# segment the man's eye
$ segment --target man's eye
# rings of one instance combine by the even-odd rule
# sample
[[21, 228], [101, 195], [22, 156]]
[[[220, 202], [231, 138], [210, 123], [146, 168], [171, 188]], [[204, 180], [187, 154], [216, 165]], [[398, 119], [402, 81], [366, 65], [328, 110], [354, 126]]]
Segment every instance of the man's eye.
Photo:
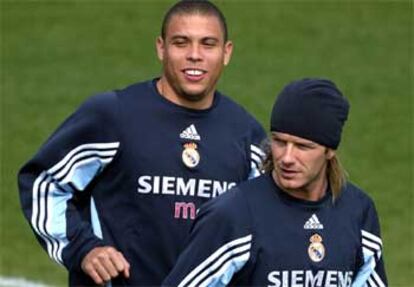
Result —
[[208, 41], [204, 42], [204, 45], [208, 47], [212, 47], [216, 46], [216, 42], [214, 41]]
[[312, 146], [307, 144], [297, 144], [297, 147], [302, 150], [307, 150], [312, 149]]
[[182, 40], [177, 40], [172, 43], [172, 44], [176, 46], [181, 47], [186, 45], [186, 41]]
[[273, 139], [273, 141], [276, 145], [281, 146], [285, 145], [285, 142], [281, 140], [277, 139]]

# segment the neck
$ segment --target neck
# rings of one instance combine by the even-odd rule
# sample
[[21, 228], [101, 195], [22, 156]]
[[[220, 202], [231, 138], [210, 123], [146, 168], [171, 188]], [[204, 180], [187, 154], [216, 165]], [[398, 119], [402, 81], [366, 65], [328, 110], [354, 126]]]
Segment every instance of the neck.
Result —
[[190, 100], [186, 99], [186, 97], [178, 94], [172, 87], [168, 82], [164, 75], [157, 81], [156, 86], [158, 91], [160, 95], [169, 101], [180, 106], [187, 108], [198, 110], [202, 110], [210, 108], [212, 106], [214, 97], [214, 91], [210, 92], [207, 96], [201, 96], [200, 99]]
[[312, 201], [317, 201], [323, 198], [327, 191], [328, 185], [328, 181], [326, 175], [297, 189], [288, 189], [283, 187], [278, 181], [275, 169], [272, 172], [272, 177], [278, 187], [285, 192], [292, 196], [303, 200]]

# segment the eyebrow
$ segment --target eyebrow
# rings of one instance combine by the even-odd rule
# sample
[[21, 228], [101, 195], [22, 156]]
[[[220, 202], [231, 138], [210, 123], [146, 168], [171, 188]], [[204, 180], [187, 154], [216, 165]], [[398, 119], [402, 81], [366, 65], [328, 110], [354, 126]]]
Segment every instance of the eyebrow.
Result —
[[[210, 40], [218, 42], [221, 40], [219, 38], [212, 36], [205, 36], [207, 37], [203, 37], [202, 36], [201, 41], [212, 41]], [[184, 39], [188, 39], [192, 38], [186, 35], [177, 34], [177, 35], [172, 36], [170, 39], [171, 40]]]
[[[312, 141], [304, 139], [298, 139], [300, 140], [295, 140], [295, 144], [299, 144], [313, 146], [317, 146], [318, 144]], [[273, 139], [274, 139], [286, 142], [289, 141], [289, 140], [281, 138], [277, 134], [271, 133], [272, 140]]]
[[300, 141], [301, 142], [297, 142], [297, 144], [309, 146], [317, 146], [317, 144], [313, 142], [309, 141], [304, 142]]
[[170, 38], [171, 40], [182, 39], [187, 39], [190, 37], [183, 35], [175, 35]]

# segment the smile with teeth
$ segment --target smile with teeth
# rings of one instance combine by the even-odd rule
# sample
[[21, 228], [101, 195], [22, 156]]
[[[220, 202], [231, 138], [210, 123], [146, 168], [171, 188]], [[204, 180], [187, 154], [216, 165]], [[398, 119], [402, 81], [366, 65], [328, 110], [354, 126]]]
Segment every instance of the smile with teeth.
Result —
[[184, 73], [189, 76], [200, 76], [204, 74], [205, 72], [205, 71], [197, 69], [187, 69], [183, 71], [185, 72]]

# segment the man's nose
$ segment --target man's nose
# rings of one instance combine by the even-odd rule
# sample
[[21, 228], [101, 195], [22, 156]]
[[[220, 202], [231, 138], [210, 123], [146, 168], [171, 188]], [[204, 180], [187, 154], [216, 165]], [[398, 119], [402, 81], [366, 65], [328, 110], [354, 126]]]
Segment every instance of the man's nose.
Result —
[[200, 61], [202, 58], [202, 54], [200, 45], [196, 44], [192, 45], [191, 45], [188, 52], [187, 59], [191, 61]]
[[293, 144], [288, 143], [285, 148], [284, 152], [281, 159], [283, 164], [288, 165], [293, 163], [294, 161], [294, 152], [295, 152]]

